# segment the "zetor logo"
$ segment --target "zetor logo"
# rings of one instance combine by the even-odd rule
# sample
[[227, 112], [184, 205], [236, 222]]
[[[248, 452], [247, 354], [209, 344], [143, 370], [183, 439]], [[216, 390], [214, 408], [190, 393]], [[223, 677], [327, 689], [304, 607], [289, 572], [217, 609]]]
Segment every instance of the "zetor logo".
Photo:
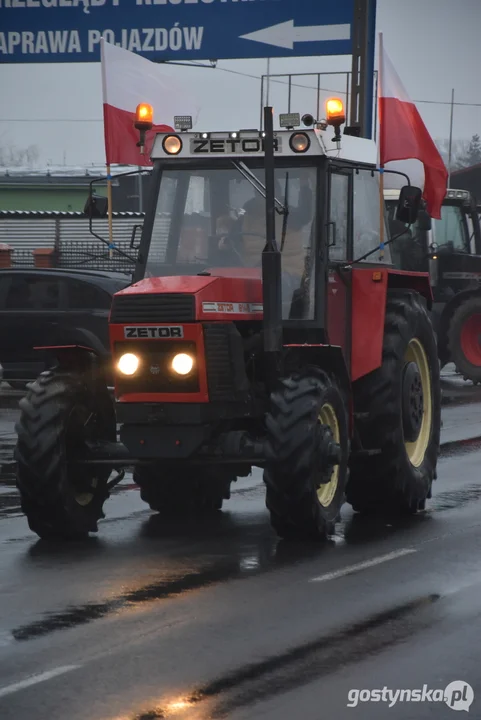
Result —
[[181, 338], [184, 336], [182, 326], [141, 326], [137, 327], [124, 327], [124, 338], [150, 339]]

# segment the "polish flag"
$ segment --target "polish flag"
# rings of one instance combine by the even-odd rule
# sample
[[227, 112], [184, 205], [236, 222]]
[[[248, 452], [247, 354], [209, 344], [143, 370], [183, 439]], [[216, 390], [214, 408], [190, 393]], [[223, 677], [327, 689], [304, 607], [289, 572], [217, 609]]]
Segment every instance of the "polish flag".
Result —
[[[173, 131], [173, 116], [185, 114], [194, 116], [198, 111], [196, 103], [172, 89], [173, 81], [161, 72], [161, 66], [136, 54], [109, 43], [101, 37], [101, 58], [106, 165], [115, 164], [145, 166], [151, 166], [150, 153], [156, 133]], [[154, 109], [154, 121], [158, 121], [146, 135], [145, 154], [141, 155], [138, 145], [139, 133], [134, 125], [136, 108], [139, 103], [149, 103]]]
[[448, 172], [443, 160], [422, 119], [415, 105], [409, 97], [392, 63], [383, 48], [382, 36], [380, 33], [379, 44], [379, 88], [380, 166], [384, 168], [388, 162], [415, 159], [420, 161], [424, 168], [424, 190], [423, 195], [427, 205], [427, 209], [431, 217], [439, 219], [441, 215], [441, 208], [447, 189]]

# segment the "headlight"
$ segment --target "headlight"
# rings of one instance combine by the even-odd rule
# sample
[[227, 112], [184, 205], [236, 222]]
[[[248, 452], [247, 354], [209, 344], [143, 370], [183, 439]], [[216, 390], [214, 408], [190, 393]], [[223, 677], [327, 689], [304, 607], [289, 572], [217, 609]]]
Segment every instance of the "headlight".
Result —
[[170, 155], [177, 155], [181, 151], [182, 147], [182, 141], [180, 137], [176, 135], [169, 135], [164, 138], [162, 144], [164, 151], [165, 152]]
[[131, 353], [126, 353], [121, 356], [118, 361], [117, 367], [120, 372], [125, 375], [131, 375], [135, 374], [139, 366], [139, 358], [135, 354]]
[[305, 152], [309, 149], [310, 145], [310, 139], [306, 133], [296, 133], [290, 136], [289, 142], [290, 146], [293, 151], [297, 153], [301, 153]]
[[194, 362], [192, 356], [185, 353], [180, 353], [175, 355], [172, 361], [172, 367], [173, 371], [180, 375], [186, 375], [190, 373], [193, 368]]

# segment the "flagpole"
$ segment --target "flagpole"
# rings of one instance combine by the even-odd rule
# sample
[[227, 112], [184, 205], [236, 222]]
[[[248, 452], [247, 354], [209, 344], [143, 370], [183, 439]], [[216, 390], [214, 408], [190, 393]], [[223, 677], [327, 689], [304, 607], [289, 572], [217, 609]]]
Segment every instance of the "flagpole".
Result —
[[113, 239], [113, 225], [112, 202], [112, 184], [111, 167], [109, 162], [106, 166], [107, 176], [107, 189], [108, 211], [108, 224], [109, 246], [109, 259], [113, 259], [113, 250], [114, 246]]
[[[385, 225], [384, 202], [384, 167], [381, 163], [381, 152], [382, 132], [380, 131], [378, 135], [379, 139], [378, 152], [379, 174], [379, 220], [380, 224], [379, 235], [379, 259], [381, 262], [384, 258], [384, 235]], [[377, 96], [377, 101], [379, 105], [382, 91], [382, 71], [383, 49], [383, 37], [382, 32], [379, 32], [378, 55], [378, 80], [377, 85], [378, 89]], [[379, 123], [382, 123], [380, 108], [378, 108]]]
[[267, 63], [266, 84], [266, 106], [269, 106], [269, 100], [270, 80], [270, 58], [267, 58]]
[[107, 101], [107, 84], [106, 75], [105, 52], [105, 41], [102, 35], [100, 42], [101, 67], [102, 89], [104, 124], [104, 131], [106, 158], [107, 191], [108, 213], [108, 223], [109, 245], [109, 258], [113, 259], [113, 227], [112, 204], [112, 184], [111, 167], [110, 163], [108, 143], [107, 139], [108, 135], [107, 120], [105, 112], [105, 105]]
[[451, 101], [450, 124], [449, 140], [448, 159], [448, 180], [447, 187], [450, 188], [451, 184], [452, 160], [452, 152], [453, 130], [454, 102], [455, 90], [453, 87], [452, 92]]

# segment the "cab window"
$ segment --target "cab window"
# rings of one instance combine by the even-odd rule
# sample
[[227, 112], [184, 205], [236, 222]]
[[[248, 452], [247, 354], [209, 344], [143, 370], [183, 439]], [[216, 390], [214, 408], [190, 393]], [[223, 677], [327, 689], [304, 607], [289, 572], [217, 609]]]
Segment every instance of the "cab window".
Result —
[[5, 307], [8, 310], [54, 310], [59, 308], [60, 304], [60, 283], [58, 279], [54, 278], [45, 278], [32, 276], [14, 275], [11, 280], [10, 286], [7, 292]]
[[[355, 170], [353, 174], [353, 259], [359, 258], [372, 250], [376, 250], [366, 258], [364, 262], [371, 263], [381, 262], [386, 263], [391, 263], [390, 245], [385, 246], [383, 257], [378, 249], [381, 237], [380, 224], [381, 199], [378, 173], [374, 173], [370, 170]], [[384, 242], [388, 241], [389, 237], [385, 214], [384, 217]]]
[[106, 310], [110, 309], [111, 303], [111, 298], [108, 293], [90, 284], [80, 281], [68, 279], [67, 284], [67, 303], [68, 308], [73, 310], [92, 309], [102, 309]]
[[330, 174], [330, 214], [328, 226], [329, 260], [334, 261], [344, 261], [348, 259], [348, 233], [349, 211], [349, 197], [350, 177], [348, 174], [344, 174], [333, 171]]
[[433, 239], [437, 246], [445, 246], [452, 243], [453, 250], [464, 252], [469, 252], [469, 241], [467, 225], [461, 207], [445, 205], [442, 208], [441, 219], [433, 219]]

